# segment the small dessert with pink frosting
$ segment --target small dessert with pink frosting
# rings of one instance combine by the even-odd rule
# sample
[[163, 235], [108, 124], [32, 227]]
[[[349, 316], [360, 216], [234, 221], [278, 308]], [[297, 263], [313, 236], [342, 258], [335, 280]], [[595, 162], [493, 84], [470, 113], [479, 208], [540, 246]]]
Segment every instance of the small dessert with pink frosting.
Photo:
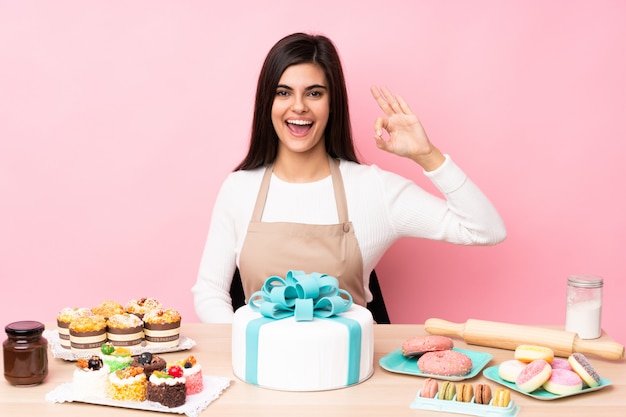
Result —
[[470, 357], [463, 353], [455, 350], [444, 350], [442, 351], [437, 351], [427, 352], [418, 359], [417, 364], [420, 371], [426, 374], [445, 376], [464, 376], [471, 372], [472, 366], [472, 361]]
[[427, 378], [424, 382], [423, 386], [420, 392], [420, 396], [424, 398], [434, 398], [438, 391], [438, 383], [435, 379], [429, 378]]
[[550, 378], [543, 384], [543, 388], [549, 392], [558, 395], [563, 395], [572, 394], [581, 390], [583, 386], [583, 381], [575, 372], [564, 369], [557, 368], [552, 370]]
[[187, 395], [191, 395], [201, 393], [204, 387], [203, 382], [203, 378], [202, 369], [201, 365], [197, 363], [196, 359], [192, 354], [183, 360], [176, 362], [176, 365], [180, 366], [186, 379], [186, 391]]
[[427, 336], [422, 336], [406, 339], [401, 346], [403, 355], [408, 357], [419, 356], [427, 352], [449, 350], [453, 348], [453, 341], [449, 337], [438, 335], [429, 335]]
[[502, 362], [498, 368], [498, 373], [501, 378], [506, 381], [514, 383], [521, 372], [527, 364], [516, 359], [513, 359]]
[[539, 388], [547, 381], [548, 381], [552, 373], [552, 369], [549, 363], [542, 359], [538, 359], [527, 364], [518, 376], [515, 381], [518, 388], [522, 391], [529, 393]]

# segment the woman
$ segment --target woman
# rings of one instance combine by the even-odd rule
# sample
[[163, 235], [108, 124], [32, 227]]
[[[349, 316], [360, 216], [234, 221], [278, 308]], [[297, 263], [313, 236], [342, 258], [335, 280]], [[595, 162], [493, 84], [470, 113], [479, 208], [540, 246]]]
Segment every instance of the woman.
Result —
[[[248, 154], [222, 185], [214, 207], [210, 228], [196, 283], [193, 288], [196, 312], [201, 320], [207, 322], [231, 322], [233, 313], [229, 291], [235, 268], [239, 266], [246, 298], [259, 289], [267, 277], [274, 275], [284, 276], [289, 269], [326, 273], [338, 277], [341, 287], [349, 291], [356, 303], [364, 306], [372, 299], [368, 288], [370, 273], [388, 248], [401, 237], [418, 237], [468, 245], [491, 245], [501, 241], [507, 236], [502, 220], [489, 201], [452, 160], [431, 144], [419, 121], [402, 98], [384, 89], [372, 88], [372, 95], [387, 117], [380, 117], [374, 122], [375, 140], [380, 149], [415, 161], [447, 199], [432, 196], [411, 181], [377, 167], [359, 164], [353, 146], [346, 88], [339, 56], [332, 42], [326, 37], [296, 33], [280, 40], [268, 53], [258, 80], [251, 138]], [[383, 140], [383, 130], [390, 136]]]

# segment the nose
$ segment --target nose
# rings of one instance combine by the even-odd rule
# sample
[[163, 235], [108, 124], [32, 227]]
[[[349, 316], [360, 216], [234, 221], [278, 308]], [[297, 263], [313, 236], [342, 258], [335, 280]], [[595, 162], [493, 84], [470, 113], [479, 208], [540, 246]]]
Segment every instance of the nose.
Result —
[[304, 101], [302, 97], [298, 95], [294, 96], [294, 101], [292, 105], [292, 110], [297, 113], [303, 113], [307, 111], [307, 109]]

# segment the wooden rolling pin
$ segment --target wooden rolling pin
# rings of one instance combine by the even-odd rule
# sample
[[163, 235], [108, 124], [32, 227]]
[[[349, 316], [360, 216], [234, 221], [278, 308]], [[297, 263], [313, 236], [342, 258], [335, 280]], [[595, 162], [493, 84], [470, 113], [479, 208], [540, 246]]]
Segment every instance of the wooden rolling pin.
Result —
[[429, 333], [439, 335], [454, 335], [462, 337], [465, 342], [469, 344], [513, 350], [518, 346], [524, 344], [537, 345], [551, 348], [554, 352], [555, 356], [566, 357], [573, 353], [593, 354], [606, 359], [618, 360], [624, 357], [624, 346], [611, 340], [588, 340], [580, 339], [576, 333], [537, 327], [470, 319], [465, 323], [454, 323], [436, 318], [432, 318], [425, 321], [425, 330]]

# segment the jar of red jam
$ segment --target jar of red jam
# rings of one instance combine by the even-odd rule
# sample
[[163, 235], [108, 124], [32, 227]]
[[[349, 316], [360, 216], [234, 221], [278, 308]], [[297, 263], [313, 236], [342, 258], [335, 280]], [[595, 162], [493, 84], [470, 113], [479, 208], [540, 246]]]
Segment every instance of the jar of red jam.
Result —
[[42, 323], [35, 321], [19, 321], [5, 325], [5, 331], [8, 337], [3, 343], [4, 375], [7, 381], [13, 385], [18, 386], [30, 386], [37, 385], [43, 382], [48, 373], [47, 341], [42, 335], [45, 327]]

